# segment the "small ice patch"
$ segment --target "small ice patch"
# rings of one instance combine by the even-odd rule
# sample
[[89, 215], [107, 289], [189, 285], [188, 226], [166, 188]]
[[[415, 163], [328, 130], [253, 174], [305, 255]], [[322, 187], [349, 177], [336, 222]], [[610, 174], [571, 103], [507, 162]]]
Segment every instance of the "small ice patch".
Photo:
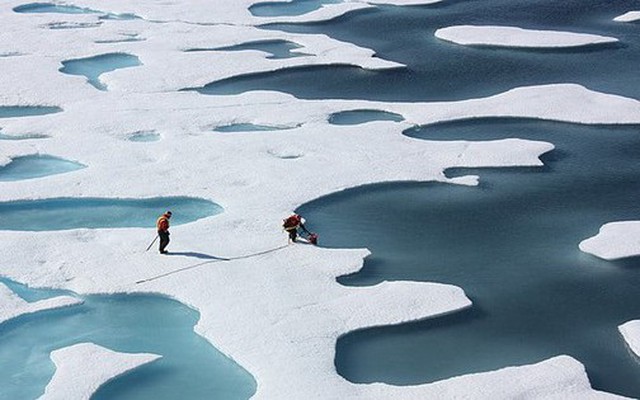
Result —
[[631, 11], [626, 13], [615, 18], [614, 17], [614, 21], [619, 22], [636, 22], [640, 21], [640, 11]]
[[620, 259], [630, 257], [640, 256], [640, 221], [620, 221], [605, 224], [600, 229], [598, 234], [582, 241], [579, 245], [580, 250], [606, 260]]
[[590, 34], [544, 30], [530, 30], [517, 27], [499, 26], [477, 26], [466, 25], [446, 27], [436, 30], [435, 36], [440, 39], [462, 45], [479, 46], [513, 47], [518, 48], [561, 48], [614, 43], [619, 42], [616, 38]]
[[45, 390], [44, 394], [39, 400], [89, 399], [102, 385], [127, 372], [161, 358], [160, 355], [145, 353], [121, 353], [90, 343], [80, 343], [53, 351], [50, 356], [56, 367], [55, 373]]
[[630, 349], [640, 358], [640, 320], [632, 320], [634, 321], [629, 321], [624, 324], [617, 327], [624, 338]]

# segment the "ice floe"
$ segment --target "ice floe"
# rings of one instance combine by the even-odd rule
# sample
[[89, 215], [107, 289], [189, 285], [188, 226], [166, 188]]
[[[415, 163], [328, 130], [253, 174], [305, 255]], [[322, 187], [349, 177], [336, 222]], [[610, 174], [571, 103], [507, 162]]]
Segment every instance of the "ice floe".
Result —
[[600, 229], [599, 233], [595, 236], [584, 240], [579, 244], [579, 248], [583, 251], [604, 259], [611, 260], [629, 257], [640, 256], [640, 221], [620, 221], [605, 224]]
[[443, 40], [463, 45], [527, 48], [557, 48], [574, 47], [618, 42], [616, 38], [590, 34], [544, 30], [535, 30], [504, 26], [484, 26], [462, 25], [436, 29], [435, 36]]
[[59, 296], [30, 303], [22, 299], [5, 285], [0, 282], [0, 324], [23, 315], [72, 306], [81, 304], [83, 300], [69, 296]]
[[613, 21], [622, 22], [633, 22], [640, 21], [640, 11], [630, 11], [613, 19], [615, 20]]
[[133, 354], [116, 352], [92, 343], [81, 343], [56, 350], [51, 353], [51, 358], [56, 367], [54, 376], [46, 387], [45, 392], [39, 400], [48, 400], [89, 399], [103, 385], [113, 379], [141, 366], [157, 360], [160, 356], [153, 354], [141, 353]]
[[629, 321], [619, 326], [618, 328], [625, 340], [631, 350], [640, 358], [640, 320], [632, 320], [634, 321]]

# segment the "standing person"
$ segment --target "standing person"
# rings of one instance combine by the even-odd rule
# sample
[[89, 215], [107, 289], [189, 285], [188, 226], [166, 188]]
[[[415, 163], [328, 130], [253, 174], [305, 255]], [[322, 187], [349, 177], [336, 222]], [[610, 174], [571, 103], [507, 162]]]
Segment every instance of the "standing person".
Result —
[[168, 244], [169, 244], [170, 240], [169, 236], [170, 234], [168, 229], [170, 225], [169, 220], [172, 215], [171, 211], [166, 211], [163, 215], [159, 217], [156, 224], [157, 228], [158, 235], [160, 239], [159, 247], [159, 251], [161, 254], [165, 254], [169, 253], [165, 249]]

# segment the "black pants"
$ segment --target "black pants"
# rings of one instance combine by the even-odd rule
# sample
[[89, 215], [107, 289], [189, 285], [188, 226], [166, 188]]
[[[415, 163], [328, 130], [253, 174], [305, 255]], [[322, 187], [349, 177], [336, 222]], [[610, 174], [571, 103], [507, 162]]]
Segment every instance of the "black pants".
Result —
[[158, 233], [160, 240], [159, 246], [159, 250], [161, 253], [165, 252], [165, 247], [169, 244], [170, 240], [169, 235], [170, 235], [168, 231], [158, 231]]

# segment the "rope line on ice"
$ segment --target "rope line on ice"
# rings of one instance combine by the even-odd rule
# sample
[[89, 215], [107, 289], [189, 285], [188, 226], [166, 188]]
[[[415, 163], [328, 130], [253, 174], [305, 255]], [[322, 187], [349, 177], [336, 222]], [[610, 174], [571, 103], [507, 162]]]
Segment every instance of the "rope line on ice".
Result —
[[278, 247], [259, 252], [241, 256], [236, 257], [224, 258], [223, 257], [191, 265], [158, 275], [146, 279], [140, 280], [135, 282], [135, 284], [140, 284], [152, 281], [168, 276], [181, 272], [199, 267], [208, 264], [216, 262], [230, 261], [243, 259], [250, 258], [266, 254], [280, 250], [287, 247], [287, 245], [283, 245]]

